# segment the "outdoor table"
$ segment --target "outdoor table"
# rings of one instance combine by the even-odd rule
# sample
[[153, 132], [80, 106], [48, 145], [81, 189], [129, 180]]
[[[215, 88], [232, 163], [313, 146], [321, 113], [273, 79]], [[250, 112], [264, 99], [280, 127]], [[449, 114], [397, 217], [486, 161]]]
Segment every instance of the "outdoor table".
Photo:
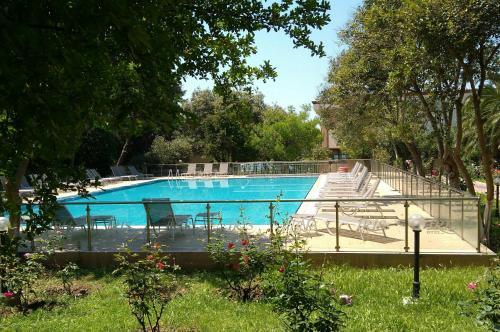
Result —
[[[195, 218], [193, 222], [193, 229], [195, 226], [196, 222], [201, 221], [203, 221], [205, 229], [206, 227], [207, 229], [207, 224], [208, 216], [207, 212], [202, 212], [197, 214], [196, 214]], [[219, 225], [222, 227], [222, 215], [220, 211], [218, 212], [210, 212], [210, 219], [213, 224], [213, 220], [217, 220]]]

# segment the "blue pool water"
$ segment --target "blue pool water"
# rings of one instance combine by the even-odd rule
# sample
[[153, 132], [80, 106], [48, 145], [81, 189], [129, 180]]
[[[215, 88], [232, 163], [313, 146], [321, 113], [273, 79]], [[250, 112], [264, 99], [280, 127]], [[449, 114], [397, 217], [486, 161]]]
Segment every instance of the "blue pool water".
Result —
[[[161, 180], [139, 185], [95, 193], [93, 201], [117, 202], [122, 201], [140, 201], [144, 198], [168, 198], [172, 200], [238, 200], [261, 199], [274, 199], [281, 194], [283, 199], [305, 198], [316, 180], [317, 176], [309, 176], [305, 177], [263, 177], [241, 178], [203, 179]], [[220, 203], [211, 205], [211, 212], [221, 211], [223, 224], [234, 224], [241, 219], [242, 210], [245, 220], [254, 224], [269, 224], [269, 203]], [[123, 224], [137, 226], [146, 224], [146, 214], [143, 204], [129, 205], [91, 205], [91, 215], [115, 215], [118, 225]], [[172, 204], [175, 214], [191, 214], [194, 218], [197, 213], [206, 211], [206, 204]], [[278, 222], [287, 215], [295, 213], [301, 203], [279, 203], [276, 212], [275, 218]], [[69, 205], [68, 207], [73, 216], [77, 217], [85, 214], [85, 205]], [[90, 200], [82, 198], [69, 198], [60, 200], [63, 202], [86, 202]]]

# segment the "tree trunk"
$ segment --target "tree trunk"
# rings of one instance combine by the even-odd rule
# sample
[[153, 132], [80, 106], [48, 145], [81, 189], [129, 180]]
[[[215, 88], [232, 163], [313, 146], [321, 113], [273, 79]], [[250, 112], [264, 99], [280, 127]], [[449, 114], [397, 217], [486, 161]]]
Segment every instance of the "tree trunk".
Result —
[[494, 197], [494, 188], [491, 167], [492, 158], [490, 153], [490, 149], [488, 149], [484, 132], [484, 121], [481, 112], [480, 97], [473, 85], [474, 81], [470, 79], [472, 94], [473, 106], [475, 114], [475, 120], [477, 136], [481, 154], [482, 165], [486, 183], [487, 191], [487, 201], [484, 213], [483, 220], [484, 238], [489, 245], [489, 237], [491, 222], [491, 214]]
[[422, 160], [418, 146], [413, 142], [405, 142], [405, 145], [410, 153], [412, 157], [413, 163], [418, 175], [425, 177], [425, 169], [424, 169]]
[[19, 195], [19, 189], [22, 178], [25, 174], [29, 163], [29, 159], [23, 159], [19, 164], [16, 171], [14, 175], [7, 176], [6, 187], [5, 189], [7, 201], [7, 206], [9, 213], [9, 221], [10, 225], [9, 232], [9, 236], [12, 238], [18, 236], [20, 230], [21, 210], [21, 206], [22, 200]]
[[127, 138], [122, 148], [120, 156], [116, 164], [116, 166], [120, 166], [123, 162], [128, 151], [127, 149], [128, 149], [130, 139], [128, 138]]
[[[474, 185], [470, 175], [462, 160], [461, 156], [462, 138], [463, 129], [462, 122], [462, 105], [461, 100], [457, 100], [456, 105], [456, 125], [457, 131], [456, 129], [455, 147], [452, 156], [463, 178], [466, 183], [467, 188], [470, 194], [474, 196], [476, 195]], [[463, 95], [462, 93], [460, 99], [461, 99]]]

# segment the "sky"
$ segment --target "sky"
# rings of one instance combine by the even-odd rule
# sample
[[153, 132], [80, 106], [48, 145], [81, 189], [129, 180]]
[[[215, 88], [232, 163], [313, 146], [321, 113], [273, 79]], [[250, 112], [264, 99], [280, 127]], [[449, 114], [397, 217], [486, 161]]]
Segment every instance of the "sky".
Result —
[[[326, 57], [311, 57], [310, 51], [300, 48], [293, 48], [292, 40], [283, 33], [265, 32], [258, 32], [255, 39], [258, 52], [247, 61], [253, 65], [262, 64], [267, 59], [276, 69], [278, 76], [274, 81], [270, 80], [265, 83], [261, 81], [255, 81], [254, 87], [264, 94], [265, 102], [269, 104], [275, 104], [285, 107], [292, 106], [298, 109], [304, 104], [310, 104], [317, 96], [321, 86], [325, 82], [329, 65], [329, 59], [336, 56], [341, 51], [342, 47], [338, 41], [337, 34], [351, 18], [356, 8], [361, 4], [363, 0], [337, 0], [331, 2], [330, 16], [332, 21], [321, 30], [313, 30], [312, 39], [317, 42], [322, 41], [325, 47]], [[196, 88], [213, 88], [213, 82], [188, 77], [183, 85], [183, 89], [186, 91], [185, 98], [189, 98]]]

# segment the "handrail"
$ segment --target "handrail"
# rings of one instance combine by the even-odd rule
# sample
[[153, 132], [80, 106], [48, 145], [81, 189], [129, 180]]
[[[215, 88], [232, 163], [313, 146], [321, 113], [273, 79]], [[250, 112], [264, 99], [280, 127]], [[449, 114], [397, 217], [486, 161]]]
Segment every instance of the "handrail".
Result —
[[316, 202], [396, 202], [400, 201], [402, 202], [410, 200], [415, 201], [460, 201], [464, 200], [471, 201], [477, 201], [480, 199], [476, 197], [445, 197], [441, 198], [429, 197], [403, 197], [373, 198], [330, 198], [326, 199], [322, 198], [314, 199], [266, 199], [244, 200], [170, 200], [138, 201], [88, 201], [76, 202], [72, 201], [66, 202], [59, 202], [60, 205], [103, 205], [142, 204], [146, 203], [151, 204], [163, 204], [167, 203], [174, 204], [183, 204], [222, 203], [271, 203]]
[[455, 192], [456, 193], [464, 194], [465, 195], [469, 195], [469, 193], [457, 189], [438, 181], [427, 178], [420, 175], [415, 174], [391, 165], [389, 164], [374, 160], [376, 162], [380, 163], [380, 164], [385, 166], [396, 170], [399, 172], [404, 173], [411, 176], [416, 177], [426, 182], [440, 186], [446, 189], [447, 190], [451, 190]]

